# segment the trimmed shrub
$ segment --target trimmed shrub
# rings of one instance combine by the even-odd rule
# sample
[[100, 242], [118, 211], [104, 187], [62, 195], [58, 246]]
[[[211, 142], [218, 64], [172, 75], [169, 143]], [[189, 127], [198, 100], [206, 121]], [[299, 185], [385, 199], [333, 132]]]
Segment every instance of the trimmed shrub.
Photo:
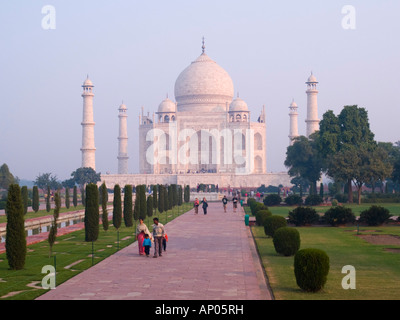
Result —
[[335, 199], [334, 198], [331, 202], [333, 208], [334, 207], [338, 206], [338, 201]]
[[275, 206], [280, 205], [281, 201], [282, 203], [282, 198], [277, 194], [269, 194], [263, 199], [263, 203], [267, 206]]
[[258, 202], [252, 207], [253, 209], [252, 208], [252, 213], [255, 217], [257, 213], [257, 212], [261, 210], [268, 210], [268, 207], [262, 203]]
[[297, 226], [301, 226], [313, 224], [317, 223], [319, 220], [319, 216], [316, 211], [315, 209], [308, 207], [304, 207], [300, 206], [289, 212], [289, 223], [295, 224]]
[[26, 237], [24, 223], [24, 211], [20, 188], [18, 184], [9, 184], [6, 208], [7, 221], [6, 230], [6, 243], [5, 245], [7, 258], [10, 269], [15, 270], [20, 270], [24, 268], [27, 250], [26, 245]]
[[287, 222], [285, 218], [281, 216], [273, 215], [266, 218], [264, 224], [264, 231], [267, 236], [274, 237], [275, 231], [280, 228], [282, 227], [286, 227], [287, 226]]
[[335, 206], [337, 207], [333, 207], [326, 211], [323, 218], [325, 222], [334, 226], [340, 225], [348, 223], [354, 223], [355, 221], [355, 216], [352, 211], [351, 208], [347, 208], [342, 206]]
[[273, 214], [268, 210], [259, 210], [256, 215], [256, 221], [257, 225], [262, 226], [263, 226], [266, 219], [266, 218], [271, 216]]
[[321, 204], [322, 202], [323, 204], [323, 198], [319, 195], [309, 195], [305, 200], [305, 205], [308, 206], [316, 206]]
[[275, 232], [273, 238], [273, 242], [275, 249], [277, 253], [286, 256], [291, 256], [295, 254], [299, 250], [300, 246], [300, 235], [297, 229], [289, 227], [279, 227]]
[[296, 194], [292, 194], [285, 198], [285, 203], [290, 206], [298, 205], [302, 205], [303, 204], [303, 200], [302, 197]]
[[84, 219], [85, 231], [85, 242], [92, 242], [98, 240], [99, 228], [99, 195], [98, 188], [96, 184], [91, 183], [86, 186], [86, 190], [85, 195], [86, 195], [85, 204], [85, 215]]
[[366, 223], [370, 226], [375, 226], [380, 225], [387, 221], [391, 216], [389, 210], [383, 207], [373, 205], [369, 209], [362, 212], [361, 211], [360, 218], [360, 222]]
[[300, 250], [295, 254], [294, 261], [294, 271], [296, 279], [297, 285], [303, 290], [309, 292], [317, 292], [323, 288], [327, 280], [327, 276], [329, 272], [330, 265], [328, 256], [323, 250], [310, 248]]

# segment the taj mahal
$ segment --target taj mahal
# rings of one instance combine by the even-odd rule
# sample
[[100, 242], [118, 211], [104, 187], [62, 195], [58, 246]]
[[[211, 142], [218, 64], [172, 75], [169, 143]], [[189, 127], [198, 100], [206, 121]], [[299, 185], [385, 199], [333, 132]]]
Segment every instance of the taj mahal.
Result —
[[[118, 174], [102, 174], [101, 179], [110, 189], [116, 184], [123, 186], [128, 184], [135, 185], [172, 184], [187, 185], [194, 187], [200, 183], [217, 185], [226, 188], [256, 188], [262, 185], [291, 186], [291, 177], [285, 172], [267, 173], [267, 153], [266, 120], [265, 107], [261, 106], [253, 121], [247, 104], [242, 98], [235, 94], [233, 81], [227, 72], [207, 55], [203, 38], [202, 53], [177, 77], [174, 90], [175, 102], [167, 96], [159, 105], [157, 111], [152, 114], [141, 109], [139, 120], [139, 149], [137, 155], [139, 159], [139, 174], [128, 174], [128, 108], [123, 103], [119, 108], [119, 119], [118, 154], [115, 158], [118, 162]], [[82, 167], [90, 167], [96, 170], [95, 161], [95, 142], [93, 112], [94, 85], [88, 77], [83, 84], [82, 159]], [[316, 77], [312, 74], [307, 81], [307, 137], [319, 128], [317, 96], [318, 94]], [[298, 135], [298, 119], [297, 104], [293, 101], [289, 107], [289, 145]]]

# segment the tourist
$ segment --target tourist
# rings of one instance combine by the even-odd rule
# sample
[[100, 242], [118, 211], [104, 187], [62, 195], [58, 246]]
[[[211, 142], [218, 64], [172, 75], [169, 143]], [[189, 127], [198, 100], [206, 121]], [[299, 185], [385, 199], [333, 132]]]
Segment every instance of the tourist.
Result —
[[165, 235], [162, 241], [163, 247], [163, 251], [166, 251], [166, 246], [168, 241], [168, 237], [166, 233], [165, 234]]
[[198, 209], [200, 204], [198, 198], [196, 198], [194, 202], [195, 215], [196, 214], [198, 214]]
[[137, 225], [136, 232], [136, 239], [138, 242], [139, 254], [144, 256], [145, 252], [143, 245], [143, 242], [145, 234], [148, 234], [150, 238], [151, 235], [147, 227], [144, 223], [142, 218], [139, 219], [139, 224]]
[[149, 257], [150, 253], [151, 244], [151, 240], [149, 236], [149, 234], [145, 234], [143, 242], [143, 246], [145, 251], [146, 256]]
[[202, 206], [204, 214], [205, 216], [207, 213], [208, 204], [206, 198], [204, 197], [202, 202]]
[[228, 200], [226, 196], [225, 194], [222, 200], [224, 211], [225, 212], [226, 212], [226, 208], [227, 206]]
[[233, 211], [236, 212], [238, 199], [236, 196], [236, 194], [235, 194], [232, 199], [233, 205]]
[[153, 228], [154, 248], [154, 254], [153, 258], [157, 258], [157, 253], [161, 258], [162, 254], [162, 239], [163, 239], [165, 235], [165, 231], [164, 227], [165, 226], [160, 223], [158, 218], [154, 218], [153, 221], [154, 223]]

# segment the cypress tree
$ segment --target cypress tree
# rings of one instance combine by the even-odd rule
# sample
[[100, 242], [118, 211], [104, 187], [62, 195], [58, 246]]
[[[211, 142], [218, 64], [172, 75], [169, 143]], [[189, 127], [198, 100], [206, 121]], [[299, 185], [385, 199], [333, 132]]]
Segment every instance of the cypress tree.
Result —
[[33, 209], [35, 213], [38, 212], [40, 206], [39, 199], [39, 195], [38, 186], [34, 186], [33, 189], [32, 209]]
[[73, 191], [73, 203], [74, 207], [77, 207], [78, 202], [77, 195], [77, 186], [74, 186]]
[[86, 195], [85, 204], [86, 202], [85, 211], [85, 217], [84, 221], [85, 225], [85, 242], [93, 242], [98, 239], [99, 229], [99, 211], [98, 188], [96, 184], [91, 183], [86, 186]]
[[172, 185], [169, 185], [168, 188], [168, 210], [171, 210], [173, 206], [173, 189]]
[[153, 197], [152, 195], [153, 202], [153, 206], [154, 212], [155, 214], [158, 206], [158, 196], [157, 191], [158, 193], [157, 186], [158, 185], [153, 185]]
[[172, 206], [175, 207], [178, 203], [178, 191], [177, 186], [178, 185], [174, 184], [171, 186], [172, 192]]
[[85, 188], [83, 187], [81, 187], [81, 199], [82, 205], [86, 206], [86, 201]]
[[113, 209], [113, 223], [114, 227], [118, 230], [119, 229], [121, 225], [122, 216], [122, 212], [121, 193], [121, 189], [119, 185], [118, 184], [114, 186], [114, 190]]
[[153, 196], [150, 195], [147, 199], [147, 215], [149, 219], [152, 217], [153, 213]]
[[163, 189], [164, 195], [164, 210], [166, 213], [169, 209], [169, 203], [168, 190], [166, 186], [165, 185]]
[[22, 197], [24, 212], [24, 216], [27, 212], [28, 208], [28, 203], [29, 199], [28, 194], [28, 190], [27, 186], [22, 186], [21, 189], [21, 199]]
[[159, 212], [162, 213], [164, 212], [164, 187], [163, 185], [159, 185], [159, 190], [158, 203], [157, 207]]
[[146, 190], [146, 185], [141, 185], [140, 188], [140, 204], [139, 217], [144, 220], [146, 218], [147, 214], [147, 207]]
[[49, 257], [50, 257], [52, 253], [52, 249], [56, 239], [58, 226], [57, 223], [61, 206], [61, 198], [59, 192], [56, 192], [55, 197], [55, 207], [53, 215], [53, 221], [49, 231], [48, 240], [50, 246], [49, 253]]
[[322, 182], [320, 185], [320, 195], [323, 200], [324, 194], [324, 186]]
[[182, 193], [182, 187], [180, 184], [178, 187], [178, 206], [182, 206], [182, 200], [183, 202], [182, 198], [183, 194]]
[[70, 207], [70, 194], [69, 187], [66, 187], [65, 194], [65, 206], [68, 210]]
[[186, 185], [184, 191], [184, 199], [185, 203], [191, 202], [190, 201], [190, 189], [189, 185]]
[[50, 212], [51, 208], [50, 199], [50, 188], [48, 185], [47, 190], [46, 205], [46, 211], [49, 212]]
[[101, 190], [101, 197], [102, 215], [102, 222], [103, 230], [106, 231], [107, 231], [109, 227], [108, 214], [107, 207], [108, 199], [108, 195], [107, 188], [105, 183], [104, 181], [100, 188]]
[[18, 184], [11, 184], [9, 187], [6, 208], [7, 219], [6, 234], [6, 255], [10, 269], [15, 270], [20, 270], [24, 268], [26, 255], [26, 238], [24, 224], [24, 212], [21, 194], [21, 190]]
[[124, 206], [123, 211], [125, 226], [128, 227], [132, 227], [133, 225], [133, 213], [132, 194], [132, 186], [130, 185], [126, 185], [124, 189]]

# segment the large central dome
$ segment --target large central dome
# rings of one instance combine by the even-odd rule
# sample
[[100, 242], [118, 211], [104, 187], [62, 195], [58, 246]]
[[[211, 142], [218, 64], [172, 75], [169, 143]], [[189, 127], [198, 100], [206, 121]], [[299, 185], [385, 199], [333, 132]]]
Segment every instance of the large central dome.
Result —
[[234, 95], [234, 88], [232, 80], [228, 73], [207, 55], [204, 53], [198, 58], [180, 74], [175, 83], [175, 98], [178, 104], [178, 111], [211, 111], [219, 106], [224, 108], [232, 102]]

